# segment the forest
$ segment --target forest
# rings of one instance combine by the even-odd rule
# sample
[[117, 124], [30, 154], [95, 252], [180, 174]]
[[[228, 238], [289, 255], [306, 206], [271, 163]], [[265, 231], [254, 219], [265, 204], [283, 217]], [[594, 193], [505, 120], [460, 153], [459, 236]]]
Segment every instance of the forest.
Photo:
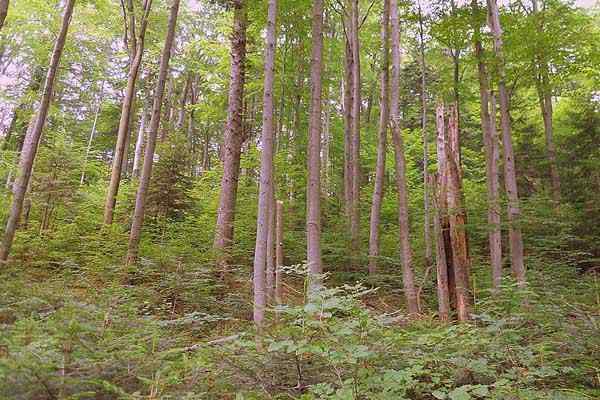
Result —
[[0, 0], [0, 400], [256, 399], [567, 400], [600, 399], [600, 2], [591, 0]]

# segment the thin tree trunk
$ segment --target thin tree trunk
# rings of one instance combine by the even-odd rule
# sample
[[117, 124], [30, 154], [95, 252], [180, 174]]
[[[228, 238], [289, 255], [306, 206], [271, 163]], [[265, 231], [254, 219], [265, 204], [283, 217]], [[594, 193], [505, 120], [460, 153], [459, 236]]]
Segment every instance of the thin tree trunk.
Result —
[[61, 28], [54, 46], [49, 67], [46, 78], [38, 112], [32, 120], [33, 124], [32, 128], [27, 134], [22, 151], [20, 156], [19, 169], [13, 188], [13, 196], [10, 213], [8, 218], [2, 243], [0, 250], [0, 263], [7, 260], [12, 245], [23, 207], [24, 200], [31, 176], [33, 165], [47, 116], [53, 92], [54, 83], [60, 60], [64, 47], [75, 3], [75, 0], [67, 0], [63, 17]]
[[421, 85], [421, 125], [423, 145], [423, 173], [424, 195], [424, 231], [425, 253], [425, 262], [426, 266], [430, 266], [432, 261], [432, 251], [431, 230], [430, 211], [429, 180], [428, 176], [429, 162], [429, 150], [428, 137], [426, 128], [427, 116], [426, 80], [425, 49], [423, 19], [420, 1], [418, 5], [419, 25], [420, 51]]
[[1, 30], [4, 24], [5, 19], [7, 15], [9, 4], [9, 0], [0, 0], [0, 30]]
[[178, 14], [179, 10], [180, 0], [173, 0], [170, 8], [167, 33], [165, 40], [160, 62], [158, 80], [154, 95], [151, 120], [148, 135], [148, 141], [146, 146], [142, 171], [136, 196], [135, 207], [132, 218], [132, 224], [130, 232], [126, 262], [127, 266], [137, 261], [141, 231], [143, 224], [145, 213], [146, 199], [152, 172], [157, 137], [161, 116], [161, 110], [164, 90], [168, 72], [172, 45], [174, 40]]
[[382, 18], [381, 34], [382, 48], [381, 76], [379, 125], [375, 179], [370, 219], [369, 256], [369, 262], [368, 267], [370, 275], [376, 273], [380, 247], [379, 230], [381, 209], [385, 187], [385, 167], [387, 147], [387, 140], [389, 121], [389, 10], [389, 0], [384, 0], [384, 6]]
[[83, 185], [85, 180], [85, 176], [87, 164], [93, 141], [96, 131], [98, 119], [100, 112], [104, 90], [104, 86], [105, 82], [103, 80], [101, 87], [100, 94], [98, 98], [94, 118], [87, 145], [86, 150], [82, 172], [80, 180], [80, 185]]
[[140, 167], [146, 131], [146, 127], [147, 121], [148, 111], [152, 105], [147, 103], [142, 110], [142, 113], [139, 126], [135, 145], [132, 172], [132, 176], [137, 178], [140, 174]]
[[[269, 205], [269, 228], [266, 246], [267, 247], [266, 258], [266, 298], [267, 304], [273, 304], [275, 293], [276, 267], [276, 208], [276, 203], [274, 195], [274, 186], [271, 192], [271, 201]], [[274, 185], [274, 175], [273, 173], [273, 187]]]
[[192, 82], [191, 76], [188, 72], [186, 79], [183, 90], [181, 95], [178, 113], [178, 116], [176, 124], [176, 130], [181, 131], [183, 130], [185, 119], [185, 109], [187, 100], [189, 95]]
[[228, 115], [224, 134], [223, 163], [224, 161], [215, 236], [213, 245], [217, 258], [217, 263], [224, 276], [229, 262], [229, 250], [233, 242], [234, 218], [240, 167], [241, 148], [244, 141], [243, 116], [244, 78], [245, 73], [247, 12], [245, 0], [239, 0], [234, 3], [234, 24], [231, 36], [231, 60], [230, 83], [228, 102]]
[[283, 251], [283, 201], [276, 201], [276, 259], [275, 263], [276, 267], [275, 276], [275, 299], [277, 304], [282, 304], [283, 300], [283, 275], [282, 271], [284, 254]]
[[[151, 8], [152, 0], [144, 0], [143, 13], [139, 34], [135, 41], [135, 52], [132, 48], [132, 55], [129, 69], [127, 85], [122, 105], [114, 157], [113, 159], [111, 175], [106, 197], [104, 211], [104, 224], [112, 224], [116, 199], [118, 193], [122, 172], [122, 166], [129, 129], [135, 94], [135, 89], [140, 65], [143, 58], [145, 34], [148, 22], [148, 18]], [[134, 32], [135, 22], [130, 27], [131, 31]], [[133, 6], [130, 4], [130, 13], [133, 13]]]
[[487, 0], [489, 15], [488, 21], [493, 35], [494, 45], [497, 61], [496, 66], [497, 70], [501, 117], [504, 166], [505, 188], [508, 200], [508, 206], [509, 240], [512, 270], [519, 286], [522, 287], [526, 285], [525, 267], [523, 253], [523, 244], [521, 228], [521, 212], [517, 186], [516, 171], [512, 139], [509, 99], [507, 90], [504, 64], [505, 60], [503, 52], [502, 32], [496, 0]]
[[348, 222], [348, 226], [350, 226], [350, 222], [352, 198], [352, 187], [353, 183], [352, 176], [353, 155], [352, 150], [352, 126], [353, 82], [353, 57], [349, 37], [349, 23], [345, 23], [345, 47], [343, 91], [344, 136], [344, 208], [345, 216]]
[[436, 249], [437, 290], [438, 296], [438, 310], [440, 321], [448, 321], [450, 312], [450, 304], [447, 259], [444, 237], [442, 227], [442, 215], [441, 210], [438, 204], [443, 195], [438, 190], [435, 177], [430, 176], [430, 185], [433, 201], [433, 220]]
[[[273, 92], [275, 73], [277, 0], [269, 0], [268, 5], [267, 31], [265, 46], [263, 108], [263, 121], [261, 143], [262, 147], [258, 205], [257, 228], [254, 263], [254, 322], [259, 328], [263, 326], [264, 322], [265, 305], [273, 283], [270, 278], [272, 272], [268, 269], [273, 266], [272, 253], [269, 249], [273, 243], [273, 221], [275, 216], [274, 203], [273, 175], [274, 141], [275, 132], [274, 121], [274, 107]], [[265, 270], [267, 276], [265, 289]]]
[[360, 252], [360, 133], [361, 123], [360, 119], [361, 111], [361, 81], [360, 58], [359, 25], [359, 0], [352, 0], [351, 23], [351, 47], [353, 60], [352, 69], [352, 79], [353, 83], [352, 92], [352, 110], [351, 115], [352, 125], [351, 137], [352, 159], [351, 170], [352, 168], [352, 193], [350, 234], [351, 232], [351, 264], [356, 266]]
[[311, 98], [308, 140], [308, 155], [307, 164], [308, 174], [307, 197], [307, 219], [306, 223], [307, 241], [307, 259], [309, 274], [309, 294], [313, 294], [321, 285], [321, 275], [323, 271], [321, 261], [321, 245], [320, 240], [321, 232], [320, 199], [320, 158], [321, 136], [322, 81], [323, 25], [323, 0], [314, 0], [312, 18], [312, 45], [311, 68]]
[[502, 263], [500, 199], [499, 188], [498, 161], [498, 139], [497, 135], [495, 107], [490, 110], [494, 98], [490, 96], [489, 85], [489, 79], [484, 59], [479, 20], [479, 8], [477, 0], [473, 0], [471, 4], [473, 16], [474, 42], [475, 55], [477, 60], [480, 98], [480, 115], [486, 159], [486, 178], [488, 198], [488, 239], [492, 272], [492, 288], [496, 291], [500, 289], [502, 276]]
[[400, 31], [398, 0], [391, 0], [390, 7], [391, 33], [392, 59], [391, 90], [391, 96], [390, 113], [395, 156], [395, 162], [396, 182], [398, 194], [398, 210], [400, 250], [402, 262], [403, 283], [409, 314], [419, 314], [417, 294], [414, 282], [414, 275], [412, 263], [412, 251], [410, 243], [408, 208], [408, 199], [406, 177], [406, 165], [404, 153], [404, 147], [401, 129], [400, 104], [400, 70], [401, 66]]

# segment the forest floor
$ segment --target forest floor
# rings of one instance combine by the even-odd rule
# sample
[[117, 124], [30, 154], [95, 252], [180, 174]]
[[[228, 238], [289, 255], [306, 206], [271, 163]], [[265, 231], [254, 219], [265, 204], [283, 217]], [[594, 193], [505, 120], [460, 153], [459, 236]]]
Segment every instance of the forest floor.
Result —
[[[168, 266], [148, 263], [124, 276], [119, 267], [109, 267], [99, 273], [64, 264], [55, 268], [12, 265], [2, 276], [0, 294], [0, 399], [434, 399], [600, 399], [600, 278], [594, 273], [580, 273], [570, 266], [545, 264], [543, 269], [529, 268], [529, 289], [520, 292], [508, 283], [496, 298], [480, 288], [472, 324], [440, 324], [434, 314], [435, 304], [424, 304], [429, 311], [417, 320], [408, 320], [403, 314], [397, 289], [384, 286], [375, 293], [361, 285], [334, 285], [334, 275], [319, 304], [301, 305], [302, 276], [292, 278], [288, 296], [297, 296], [296, 304], [278, 310], [278, 318], [258, 340], [248, 316], [252, 315], [248, 274], [236, 275], [228, 289], [221, 287], [205, 266], [174, 265]], [[488, 278], [485, 268], [474, 268], [476, 286]], [[433, 298], [433, 287], [424, 287], [425, 299]]]

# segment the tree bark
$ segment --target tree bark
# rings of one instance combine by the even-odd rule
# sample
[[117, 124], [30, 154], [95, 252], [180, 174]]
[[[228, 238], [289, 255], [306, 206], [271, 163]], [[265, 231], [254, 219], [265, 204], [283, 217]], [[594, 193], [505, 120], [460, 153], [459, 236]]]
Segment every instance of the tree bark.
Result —
[[516, 171], [512, 139], [509, 98], [506, 86], [506, 77], [504, 65], [505, 61], [503, 50], [502, 31], [500, 23], [498, 6], [496, 0], [487, 0], [489, 14], [488, 23], [493, 35], [494, 48], [497, 60], [496, 64], [498, 80], [498, 88], [500, 103], [503, 148], [504, 166], [505, 188], [508, 200], [509, 242], [512, 270], [519, 286], [524, 287], [526, 282], [521, 225], [521, 212], [517, 186]]
[[[276, 33], [277, 7], [277, 0], [268, 0], [268, 7], [267, 30], [266, 36], [264, 60], [263, 117], [261, 144], [262, 147], [258, 205], [257, 228], [254, 262], [254, 275], [253, 279], [254, 291], [254, 322], [260, 328], [264, 325], [265, 308], [268, 296], [271, 292], [271, 286], [275, 284], [271, 281], [273, 262], [271, 249], [273, 242], [273, 222], [275, 217], [273, 180], [274, 138], [275, 133], [274, 120], [274, 106], [273, 93], [275, 73]], [[265, 270], [267, 274], [265, 288]]]
[[308, 173], [307, 198], [307, 260], [309, 275], [309, 295], [314, 293], [321, 285], [321, 275], [323, 271], [321, 261], [321, 246], [320, 239], [321, 233], [320, 200], [320, 164], [322, 97], [322, 85], [321, 76], [322, 72], [323, 34], [323, 0], [314, 0], [312, 15], [312, 44], [311, 67], [311, 102], [309, 114], [308, 153], [307, 165]]
[[243, 125], [243, 106], [246, 54], [246, 41], [247, 13], [245, 0], [239, 0], [234, 3], [234, 24], [231, 36], [231, 59], [230, 82], [228, 101], [228, 115], [224, 133], [223, 154], [223, 171], [215, 235], [213, 247], [216, 253], [217, 264], [224, 277], [230, 260], [229, 250], [233, 242], [235, 208], [240, 168], [241, 147], [245, 139]]
[[[106, 197], [104, 211], [104, 224], [112, 224], [115, 206], [121, 178], [123, 161], [129, 129], [135, 94], [135, 88], [144, 50], [145, 35], [148, 22], [148, 18], [151, 8], [152, 0], [144, 0], [143, 13], [138, 36], [135, 41], [135, 50], [132, 48], [132, 55], [129, 69], [127, 85], [122, 105], [114, 157], [112, 165], [111, 175]], [[135, 32], [135, 20], [133, 17], [129, 27], [132, 33]], [[129, 14], [133, 16], [133, 7], [131, 4]]]
[[359, 25], [359, 0], [351, 0], [352, 4], [351, 13], [351, 49], [353, 61], [352, 68], [352, 78], [353, 84], [352, 88], [351, 137], [352, 161], [351, 167], [352, 185], [350, 230], [351, 236], [351, 265], [356, 265], [360, 254], [360, 134], [361, 122], [360, 118], [361, 112], [361, 81], [360, 58]]
[[137, 262], [141, 230], [143, 225], [145, 213], [146, 199], [152, 172], [153, 163], [158, 131], [160, 123], [162, 102], [169, 66], [172, 45], [174, 40], [180, 3], [180, 0], [172, 0], [170, 8], [167, 32], [160, 60], [159, 72], [157, 85], [154, 94], [152, 113], [145, 152], [143, 166], [136, 196], [135, 207], [132, 218], [132, 223], [130, 232], [126, 262], [127, 266]]
[[403, 283], [409, 314], [419, 314], [417, 294], [414, 282], [414, 275], [412, 263], [412, 251], [410, 241], [410, 231], [408, 211], [408, 199], [406, 177], [406, 163], [404, 153], [404, 146], [401, 129], [400, 104], [400, 76], [401, 60], [400, 37], [400, 26], [398, 4], [398, 0], [391, 0], [390, 5], [392, 61], [390, 114], [395, 156], [395, 162], [396, 182], [398, 194], [398, 210], [399, 232], [400, 250], [402, 262]]
[[385, 167], [387, 147], [387, 140], [389, 121], [389, 32], [389, 0], [384, 0], [384, 5], [381, 28], [382, 54], [381, 70], [380, 106], [379, 125], [375, 179], [370, 218], [369, 257], [368, 269], [370, 274], [374, 274], [377, 270], [377, 266], [380, 248], [379, 227], [381, 210], [385, 187]]
[[5, 19], [7, 15], [9, 4], [9, 0], [0, 0], [0, 32], [4, 24]]
[[[489, 83], [489, 78], [484, 58], [484, 51], [481, 40], [481, 34], [479, 20], [479, 8], [477, 0], [473, 0], [471, 4], [473, 16], [474, 42], [474, 50], [477, 61], [480, 99], [480, 116], [486, 160], [486, 177], [488, 200], [488, 239], [492, 272], [492, 288], [497, 291], [500, 289], [502, 276], [502, 261], [500, 200], [498, 166], [498, 139], [497, 135], [495, 107], [491, 107], [494, 97], [490, 96]], [[490, 113], [490, 106], [493, 111]]]
[[433, 201], [433, 220], [436, 249], [437, 292], [438, 294], [438, 310], [440, 321], [448, 321], [450, 312], [450, 302], [448, 276], [447, 258], [444, 237], [442, 227], [442, 211], [438, 205], [442, 196], [437, 187], [435, 177], [430, 176], [430, 185]]
[[282, 304], [283, 300], [283, 276], [282, 269], [284, 260], [283, 245], [283, 201], [276, 201], [276, 259], [275, 263], [276, 267], [275, 276], [275, 298], [276, 304]]
[[97, 101], [96, 110], [94, 116], [94, 118], [87, 145], [84, 159], [84, 163], [80, 180], [80, 185], [83, 185], [85, 181], [85, 176], [87, 164], [93, 141], [96, 131], [98, 119], [100, 112], [104, 91], [104, 86], [105, 82], [103, 80], [101, 87], [100, 94]]
[[348, 227], [350, 227], [351, 209], [353, 188], [352, 169], [353, 162], [352, 141], [352, 116], [353, 94], [353, 56], [349, 36], [350, 24], [347, 17], [344, 23], [346, 27], [345, 32], [345, 47], [343, 91], [344, 136], [344, 208], [345, 216], [348, 222]]
[[140, 166], [141, 162], [144, 143], [146, 132], [146, 126], [147, 122], [148, 110], [152, 105], [147, 103], [142, 110], [142, 113], [138, 130], [135, 144], [133, 164], [132, 171], [132, 176], [137, 178], [140, 174]]
[[75, 3], [75, 0], [67, 0], [62, 20], [62, 25], [57, 38], [53, 49], [51, 58], [38, 111], [32, 120], [33, 124], [32, 129], [27, 133], [22, 151], [21, 152], [17, 177], [13, 187], [13, 197], [10, 211], [2, 243], [0, 247], [0, 263], [6, 262], [12, 245], [23, 207], [24, 200], [31, 176], [33, 165], [47, 116], [53, 92], [54, 84], [59, 64], [64, 47]]

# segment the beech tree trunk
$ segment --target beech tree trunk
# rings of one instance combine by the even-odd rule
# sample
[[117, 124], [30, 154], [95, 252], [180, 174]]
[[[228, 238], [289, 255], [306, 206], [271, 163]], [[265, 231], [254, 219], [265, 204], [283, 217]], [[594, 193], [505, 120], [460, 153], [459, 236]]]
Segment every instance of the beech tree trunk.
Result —
[[142, 113], [136, 139], [132, 171], [132, 177], [139, 177], [140, 173], [140, 167], [142, 156], [142, 152], [144, 144], [146, 129], [148, 110], [152, 105], [148, 104], [142, 109]]
[[488, 200], [488, 239], [492, 272], [492, 288], [496, 291], [500, 289], [502, 274], [501, 222], [498, 165], [498, 143], [495, 107], [491, 107], [492, 111], [490, 114], [490, 107], [494, 98], [490, 95], [488, 74], [484, 59], [479, 20], [479, 8], [477, 0], [473, 0], [471, 4], [473, 16], [474, 42], [474, 50], [477, 61], [478, 71], [480, 102], [480, 116], [486, 160], [486, 177]]
[[402, 262], [403, 283], [409, 314], [419, 314], [417, 294], [414, 282], [414, 275], [412, 263], [412, 251], [410, 243], [410, 231], [408, 211], [408, 199], [406, 179], [406, 163], [404, 153], [404, 146], [401, 129], [400, 102], [400, 70], [401, 66], [400, 31], [398, 0], [390, 0], [391, 39], [392, 55], [391, 94], [390, 112], [392, 135], [394, 144], [396, 183], [398, 195], [398, 213], [400, 250]]
[[382, 18], [381, 34], [382, 48], [381, 75], [379, 128], [378, 137], [375, 179], [370, 218], [369, 257], [368, 269], [370, 274], [376, 273], [380, 248], [379, 231], [381, 209], [385, 187], [385, 168], [387, 145], [387, 138], [389, 122], [389, 32], [389, 0], [384, 0], [384, 6]]
[[146, 199], [152, 172], [157, 136], [161, 118], [161, 109], [164, 92], [169, 66], [172, 45], [174, 40], [178, 14], [180, 4], [180, 0], [173, 0], [170, 7], [167, 33], [161, 55], [157, 85], [154, 94], [150, 127], [148, 134], [148, 140], [146, 146], [142, 171], [136, 196], [135, 207], [133, 214], [128, 246], [126, 262], [127, 266], [137, 261], [141, 231], [143, 225], [145, 213]]
[[309, 295], [314, 293], [321, 285], [321, 275], [323, 271], [321, 261], [321, 245], [320, 241], [321, 231], [320, 200], [320, 164], [322, 97], [322, 64], [323, 42], [323, 0], [314, 0], [312, 15], [312, 44], [311, 67], [311, 102], [309, 116], [308, 150], [307, 165], [308, 172], [307, 193], [307, 260], [309, 275]]
[[517, 186], [516, 171], [512, 141], [511, 122], [509, 104], [509, 98], [506, 86], [506, 80], [504, 64], [505, 60], [503, 51], [502, 30], [500, 23], [498, 6], [496, 0], [487, 0], [489, 14], [488, 23], [493, 35], [493, 40], [497, 63], [498, 88], [500, 104], [504, 165], [505, 188], [508, 200], [508, 210], [507, 214], [509, 226], [509, 240], [512, 270], [519, 286], [523, 288], [526, 284], [525, 268], [523, 253], [523, 243], [521, 229], [521, 212]]
[[112, 166], [111, 175], [106, 197], [104, 211], [104, 224], [112, 224], [115, 206], [121, 178], [123, 160], [126, 149], [127, 139], [130, 129], [131, 112], [133, 108], [137, 79], [143, 55], [145, 36], [152, 0], [144, 0], [143, 9], [143, 13], [138, 36], [135, 36], [135, 20], [133, 17], [133, 6], [130, 0], [130, 9], [129, 11], [132, 21], [129, 28], [132, 35], [132, 44], [135, 43], [135, 47], [132, 48], [126, 91], [123, 99], [115, 149]]
[[223, 154], [223, 169], [214, 243], [217, 264], [224, 275], [229, 263], [229, 251], [233, 241], [235, 209], [240, 168], [241, 147], [245, 139], [243, 121], [243, 108], [246, 50], [247, 9], [245, 0], [234, 1], [234, 22], [231, 38], [231, 59], [230, 82], [228, 101], [228, 115], [224, 133]]
[[30, 180], [34, 162], [47, 116], [53, 92], [54, 84], [59, 64], [64, 47], [76, 0], [67, 0], [60, 30], [53, 49], [38, 111], [32, 119], [32, 128], [27, 133], [22, 151], [21, 150], [19, 165], [15, 183], [13, 185], [13, 197], [4, 235], [0, 249], [0, 263], [7, 261], [21, 214], [24, 200]]
[[[267, 31], [266, 35], [264, 61], [263, 120], [261, 143], [261, 163], [258, 205], [257, 228], [254, 262], [254, 275], [253, 279], [254, 289], [254, 322], [260, 328], [264, 322], [265, 307], [270, 293], [272, 294], [271, 288], [274, 284], [272, 279], [273, 257], [272, 248], [274, 240], [274, 230], [273, 223], [275, 215], [273, 171], [274, 145], [275, 128], [274, 123], [274, 106], [273, 93], [275, 73], [277, 0], [268, 0]], [[267, 275], [265, 289], [265, 270]]]
[[350, 31], [351, 35], [352, 69], [352, 85], [351, 140], [352, 161], [351, 168], [352, 183], [350, 228], [351, 240], [351, 265], [356, 265], [360, 254], [360, 134], [361, 122], [360, 118], [362, 101], [361, 100], [361, 81], [360, 58], [359, 25], [359, 0], [351, 0], [351, 26]]

